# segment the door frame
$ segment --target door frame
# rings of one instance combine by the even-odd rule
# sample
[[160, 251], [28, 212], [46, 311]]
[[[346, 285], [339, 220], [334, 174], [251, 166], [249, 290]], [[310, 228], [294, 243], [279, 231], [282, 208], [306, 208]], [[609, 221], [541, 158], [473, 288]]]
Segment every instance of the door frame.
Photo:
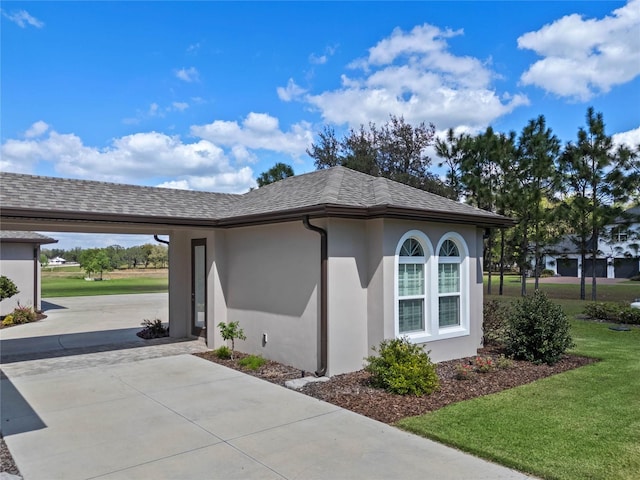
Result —
[[[206, 338], [207, 320], [207, 286], [206, 263], [207, 254], [206, 249], [206, 239], [203, 238], [199, 239], [191, 239], [191, 308], [190, 331], [190, 335]], [[196, 327], [196, 266], [195, 249], [200, 246], [204, 247], [204, 319], [204, 327]]]

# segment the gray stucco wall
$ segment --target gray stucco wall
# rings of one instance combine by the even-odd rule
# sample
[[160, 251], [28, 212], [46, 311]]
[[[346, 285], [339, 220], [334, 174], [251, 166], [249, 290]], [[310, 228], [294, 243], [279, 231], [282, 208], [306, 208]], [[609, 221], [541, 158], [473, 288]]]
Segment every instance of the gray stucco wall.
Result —
[[[260, 354], [268, 358], [311, 372], [317, 369], [319, 301], [318, 292], [320, 277], [320, 236], [316, 233], [305, 229], [301, 221], [281, 224], [233, 229], [224, 231], [226, 247], [224, 275], [226, 288], [227, 321], [238, 321], [248, 340], [235, 343], [238, 349], [248, 353]], [[263, 342], [263, 334], [267, 335], [267, 343]]]
[[[468, 286], [467, 297], [469, 327], [466, 333], [452, 338], [440, 339], [436, 336], [431, 340], [422, 344], [435, 362], [475, 355], [481, 339], [482, 309], [482, 280], [480, 260], [482, 249], [482, 232], [473, 227], [444, 224], [390, 220], [357, 221], [332, 219], [328, 222], [329, 238], [329, 374], [334, 375], [363, 368], [363, 358], [371, 354], [371, 347], [395, 336], [395, 280], [396, 276], [395, 255], [398, 243], [404, 234], [411, 230], [418, 230], [427, 236], [435, 249], [443, 236], [450, 232], [456, 232], [462, 236], [468, 248], [468, 256], [465, 260]], [[437, 298], [427, 298], [431, 318], [436, 312]]]
[[[238, 321], [248, 340], [236, 342], [236, 350], [260, 355], [312, 373], [318, 368], [320, 303], [319, 295], [320, 273], [320, 235], [304, 228], [301, 221], [280, 224], [222, 230], [176, 231], [171, 234], [170, 259], [170, 299], [171, 335], [176, 337], [189, 336], [191, 313], [191, 238], [206, 238], [207, 310], [208, 323], [207, 340], [210, 348], [216, 348], [223, 344], [217, 325], [221, 322]], [[365, 357], [371, 354], [371, 347], [395, 336], [395, 290], [396, 272], [395, 255], [399, 240], [410, 230], [418, 230], [427, 236], [435, 249], [444, 234], [455, 232], [462, 236], [468, 249], [466, 264], [469, 327], [465, 333], [454, 338], [440, 339], [436, 336], [424, 344], [434, 362], [474, 355], [480, 345], [482, 317], [482, 272], [481, 268], [482, 232], [474, 227], [432, 223], [380, 219], [370, 220], [350, 220], [333, 218], [311, 222], [328, 230], [329, 261], [328, 266], [328, 376], [361, 369]], [[431, 318], [437, 314], [437, 296], [427, 300]]]
[[[0, 245], [0, 274], [5, 276], [12, 280], [17, 286], [19, 293], [11, 298], [5, 299], [0, 303], [0, 315], [6, 315], [12, 312], [16, 308], [18, 304], [35, 308], [37, 310], [41, 310], [40, 287], [40, 268], [34, 268], [34, 249], [38, 251], [38, 246], [31, 243], [18, 243], [2, 242]], [[39, 288], [34, 288], [36, 280]]]

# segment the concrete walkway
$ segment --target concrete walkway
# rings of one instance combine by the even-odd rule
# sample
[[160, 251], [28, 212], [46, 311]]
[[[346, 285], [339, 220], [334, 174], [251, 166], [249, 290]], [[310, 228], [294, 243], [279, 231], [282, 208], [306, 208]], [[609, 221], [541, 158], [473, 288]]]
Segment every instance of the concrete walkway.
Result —
[[[2, 433], [25, 479], [233, 479], [522, 479], [526, 476], [301, 394], [184, 353], [206, 348], [199, 340], [119, 350], [115, 349], [48, 358], [34, 358], [2, 365], [1, 396]], [[58, 368], [44, 368], [41, 363], [56, 362], [65, 357], [69, 363]]]

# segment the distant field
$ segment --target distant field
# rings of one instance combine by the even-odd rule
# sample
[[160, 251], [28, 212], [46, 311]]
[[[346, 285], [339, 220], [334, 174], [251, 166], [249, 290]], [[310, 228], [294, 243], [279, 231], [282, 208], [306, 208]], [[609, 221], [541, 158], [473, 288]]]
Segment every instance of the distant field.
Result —
[[47, 266], [42, 272], [42, 298], [57, 297], [127, 294], [168, 292], [168, 269], [151, 269], [121, 270], [105, 273], [103, 281], [85, 281], [83, 272], [77, 267], [57, 267], [49, 272]]
[[[604, 302], [616, 302], [629, 303], [634, 299], [640, 297], [640, 282], [627, 280], [620, 283], [612, 284], [606, 284], [600, 283], [596, 285], [597, 301]], [[574, 300], [580, 303], [580, 286], [578, 282], [569, 284], [547, 283], [542, 279], [540, 285], [540, 290], [545, 292], [549, 298], [560, 300]], [[520, 297], [520, 277], [515, 275], [505, 276], [504, 291], [504, 296], [509, 297]], [[492, 281], [492, 295], [487, 295], [487, 276], [485, 275], [484, 280], [485, 290], [485, 299], [490, 298], [498, 298], [499, 276], [493, 276]], [[589, 278], [586, 285], [586, 301], [591, 301], [591, 279]], [[534, 289], [533, 278], [527, 281], [527, 293], [532, 293]]]

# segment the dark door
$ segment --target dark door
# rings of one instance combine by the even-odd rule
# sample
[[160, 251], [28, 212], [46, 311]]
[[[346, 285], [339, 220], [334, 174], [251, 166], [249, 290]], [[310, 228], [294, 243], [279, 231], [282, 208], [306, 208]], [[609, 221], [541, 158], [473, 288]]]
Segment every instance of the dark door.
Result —
[[192, 335], [199, 336], [206, 336], [207, 319], [206, 316], [207, 309], [206, 294], [207, 290], [206, 285], [206, 239], [192, 239], [191, 244], [192, 287], [192, 307], [191, 330]]
[[578, 259], [571, 259], [561, 258], [557, 260], [557, 271], [560, 276], [569, 277], [578, 277]]
[[640, 259], [626, 258], [614, 258], [614, 273], [615, 278], [630, 278], [640, 273]]
[[[596, 277], [603, 278], [607, 277], [607, 259], [596, 259], [595, 267]], [[592, 277], [593, 267], [593, 259], [586, 258], [584, 267], [585, 269], [585, 277]]]

